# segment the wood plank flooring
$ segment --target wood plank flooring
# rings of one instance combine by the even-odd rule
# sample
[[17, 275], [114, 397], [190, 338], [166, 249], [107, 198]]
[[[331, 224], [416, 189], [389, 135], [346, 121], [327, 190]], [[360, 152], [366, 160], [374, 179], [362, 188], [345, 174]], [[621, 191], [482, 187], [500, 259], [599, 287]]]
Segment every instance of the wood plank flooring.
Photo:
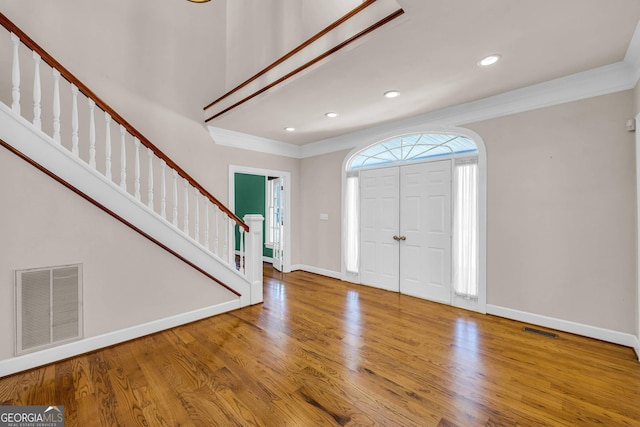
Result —
[[265, 303], [224, 314], [40, 368], [0, 379], [0, 405], [65, 405], [66, 426], [359, 426], [640, 426], [640, 365], [632, 349], [559, 332], [557, 340], [523, 331], [524, 324], [492, 316], [486, 316], [406, 296], [350, 284], [303, 272], [282, 274], [265, 267]]

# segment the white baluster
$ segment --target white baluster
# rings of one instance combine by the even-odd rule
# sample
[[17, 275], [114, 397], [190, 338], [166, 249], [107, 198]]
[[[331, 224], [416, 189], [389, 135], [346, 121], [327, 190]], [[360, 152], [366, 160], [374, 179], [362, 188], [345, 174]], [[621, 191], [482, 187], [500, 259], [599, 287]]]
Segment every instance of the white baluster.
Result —
[[147, 205], [150, 209], [154, 210], [153, 198], [154, 200], [154, 191], [153, 162], [153, 152], [151, 148], [147, 148], [148, 166], [148, 201]]
[[137, 200], [141, 201], [140, 186], [140, 157], [139, 153], [140, 149], [140, 140], [136, 137], [134, 137], [135, 151], [134, 175], [134, 196]]
[[188, 196], [189, 198], [188, 191], [188, 186], [189, 184], [187, 179], [183, 177], [184, 193], [184, 214], [183, 231], [187, 234], [189, 234], [189, 211]]
[[120, 140], [120, 187], [125, 191], [127, 191], [126, 160], [126, 130], [124, 126], [120, 124], [119, 128], [121, 137]]
[[60, 103], [60, 79], [61, 75], [59, 71], [54, 68], [52, 72], [53, 72], [53, 133], [53, 138], [55, 142], [59, 144], [61, 143], [60, 127], [60, 116], [61, 112]]
[[231, 259], [229, 255], [230, 250], [229, 239], [230, 237], [229, 232], [228, 221], [228, 217], [227, 215], [223, 213], [224, 217], [223, 223], [224, 227], [223, 253], [223, 256], [226, 257], [227, 264], [231, 264]]
[[34, 113], [33, 124], [37, 129], [41, 130], [42, 126], [41, 121], [41, 91], [40, 68], [41, 59], [40, 55], [33, 51], [34, 71], [34, 83], [33, 87], [34, 109]]
[[95, 121], [94, 112], [96, 104], [92, 99], [88, 99], [89, 113], [89, 164], [94, 170], [96, 167], [96, 136]]
[[161, 189], [161, 217], [166, 219], [166, 174], [165, 176], [166, 170], [166, 162], [162, 159], [160, 163], [161, 169], [161, 183], [160, 181]]
[[72, 153], [77, 156], [79, 155], [79, 147], [78, 149], [79, 141], [78, 130], [79, 126], [78, 119], [78, 108], [77, 101], [79, 90], [75, 85], [71, 85], [72, 95]]
[[108, 180], [112, 181], [111, 162], [111, 131], [110, 127], [111, 123], [111, 116], [105, 111], [105, 175]]
[[205, 242], [204, 245], [206, 249], [210, 249], [209, 238], [209, 217], [210, 203], [210, 199], [207, 197], [205, 197], [205, 220], [204, 227], [205, 225], [204, 234], [204, 238]]
[[21, 115], [20, 106], [20, 76], [19, 53], [19, 46], [20, 40], [17, 35], [11, 33], [11, 39], [13, 46], [12, 78], [12, 110], [18, 114]]
[[200, 242], [199, 235], [199, 200], [200, 194], [197, 188], [194, 187], [195, 206], [194, 219], [195, 224], [194, 227], [195, 240], [199, 243]]
[[245, 232], [244, 228], [240, 227], [239, 226], [240, 237], [239, 235], [240, 241], [240, 253], [239, 268], [240, 272], [244, 275], [245, 271]]
[[172, 222], [174, 226], [178, 227], [178, 187], [177, 183], [178, 175], [176, 170], [172, 170], [173, 186], [173, 195], [172, 218]]
[[214, 254], [218, 254], [219, 252], [219, 207], [216, 205], [213, 206], [214, 210], [215, 225], [214, 234]]

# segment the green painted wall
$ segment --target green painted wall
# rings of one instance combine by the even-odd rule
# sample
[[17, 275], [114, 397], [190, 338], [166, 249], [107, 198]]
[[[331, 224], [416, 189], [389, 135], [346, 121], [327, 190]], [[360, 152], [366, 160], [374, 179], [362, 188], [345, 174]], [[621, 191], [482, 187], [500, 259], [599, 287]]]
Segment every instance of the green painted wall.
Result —
[[[235, 185], [235, 214], [242, 219], [247, 214], [259, 214], [266, 218], [266, 177], [264, 176], [236, 173], [234, 177]], [[272, 249], [264, 247], [265, 223], [263, 223], [263, 256], [272, 257]], [[236, 227], [236, 250], [239, 250], [239, 234], [238, 227]]]

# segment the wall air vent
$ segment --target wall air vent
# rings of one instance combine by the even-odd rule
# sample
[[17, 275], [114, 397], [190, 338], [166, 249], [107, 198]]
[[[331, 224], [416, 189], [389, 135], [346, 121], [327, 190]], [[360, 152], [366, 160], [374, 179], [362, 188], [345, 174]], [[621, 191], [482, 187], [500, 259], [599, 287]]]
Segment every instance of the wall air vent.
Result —
[[15, 277], [16, 293], [16, 355], [28, 353], [40, 350], [82, 338], [82, 265], [76, 265], [64, 266], [16, 271]]

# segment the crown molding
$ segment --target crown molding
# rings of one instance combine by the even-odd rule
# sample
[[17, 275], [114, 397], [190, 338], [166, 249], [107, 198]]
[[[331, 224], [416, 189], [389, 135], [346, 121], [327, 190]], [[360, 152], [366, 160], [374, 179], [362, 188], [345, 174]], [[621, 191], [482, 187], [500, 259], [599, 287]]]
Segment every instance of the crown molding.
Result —
[[412, 129], [436, 126], [458, 126], [579, 100], [617, 92], [634, 88], [637, 80], [634, 76], [636, 72], [630, 64], [623, 61], [591, 70], [560, 78], [475, 101], [372, 127], [366, 129], [300, 146], [302, 158], [311, 157], [336, 151], [350, 149], [367, 143], [372, 143], [398, 133], [404, 133]]
[[633, 69], [634, 73], [634, 77], [636, 84], [640, 78], [640, 22], [639, 22], [630, 43], [624, 59], [624, 62], [630, 65]]
[[479, 100], [371, 127], [365, 129], [299, 146], [283, 142], [209, 126], [209, 133], [217, 144], [294, 158], [306, 158], [354, 148], [367, 143], [372, 143], [394, 135], [428, 127], [458, 126], [594, 97], [618, 92], [634, 88], [640, 79], [640, 21], [637, 26], [623, 61], [537, 84]]
[[300, 158], [300, 146], [257, 136], [210, 126], [207, 126], [208, 132], [216, 144], [236, 148], [293, 158]]

